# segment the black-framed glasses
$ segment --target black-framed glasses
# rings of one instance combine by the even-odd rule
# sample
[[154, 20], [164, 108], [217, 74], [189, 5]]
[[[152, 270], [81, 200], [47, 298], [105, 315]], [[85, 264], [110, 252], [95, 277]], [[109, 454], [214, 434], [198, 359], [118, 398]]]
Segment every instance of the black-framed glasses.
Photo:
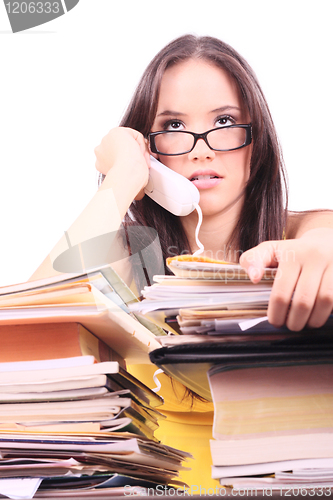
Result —
[[154, 132], [149, 134], [150, 148], [152, 153], [169, 156], [173, 156], [185, 154], [191, 152], [199, 139], [203, 139], [210, 149], [216, 151], [233, 151], [244, 147], [250, 144], [252, 140], [252, 124], [230, 125], [212, 129], [200, 134], [183, 130], [177, 131], [170, 130]]

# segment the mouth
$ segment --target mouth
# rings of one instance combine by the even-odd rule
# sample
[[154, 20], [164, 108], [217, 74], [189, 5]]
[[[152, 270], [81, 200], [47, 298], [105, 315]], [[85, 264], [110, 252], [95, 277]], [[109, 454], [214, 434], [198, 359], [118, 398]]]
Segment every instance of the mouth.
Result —
[[193, 175], [188, 179], [199, 189], [208, 189], [214, 187], [220, 183], [222, 181], [223, 177], [219, 176], [216, 172], [212, 171], [208, 171], [202, 172], [198, 171], [193, 173]]
[[190, 181], [203, 180], [216, 179], [220, 179], [220, 177], [216, 175], [210, 175], [207, 174], [203, 175], [196, 175], [190, 178]]

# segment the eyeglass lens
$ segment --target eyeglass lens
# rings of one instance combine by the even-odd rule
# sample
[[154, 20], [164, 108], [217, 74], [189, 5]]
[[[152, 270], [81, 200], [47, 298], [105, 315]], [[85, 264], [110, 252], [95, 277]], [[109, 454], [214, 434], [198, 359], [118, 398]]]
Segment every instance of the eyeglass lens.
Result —
[[[246, 129], [239, 127], [229, 128], [224, 128], [216, 129], [208, 133], [207, 140], [210, 147], [215, 150], [225, 150], [223, 151], [239, 148], [244, 144], [246, 139]], [[165, 154], [178, 154], [187, 152], [192, 149], [195, 140], [194, 136], [186, 132], [173, 132], [171, 131], [167, 133], [161, 134], [155, 136], [155, 144], [158, 151]]]

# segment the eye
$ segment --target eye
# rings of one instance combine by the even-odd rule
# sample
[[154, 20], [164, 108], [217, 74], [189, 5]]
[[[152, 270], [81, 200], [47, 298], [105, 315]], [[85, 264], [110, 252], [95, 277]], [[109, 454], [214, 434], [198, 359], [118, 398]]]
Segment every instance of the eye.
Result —
[[232, 125], [236, 123], [236, 120], [230, 116], [221, 116], [216, 119], [216, 126], [227, 126]]
[[177, 120], [170, 120], [166, 122], [163, 127], [164, 130], [170, 130], [174, 131], [181, 130], [184, 128], [184, 124], [181, 121]]

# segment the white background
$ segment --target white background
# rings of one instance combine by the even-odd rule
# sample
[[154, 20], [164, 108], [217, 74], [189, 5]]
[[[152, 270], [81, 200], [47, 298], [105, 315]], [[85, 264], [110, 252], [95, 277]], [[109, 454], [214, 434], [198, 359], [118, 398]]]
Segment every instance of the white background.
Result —
[[0, 210], [1, 214], [0, 285], [26, 281], [93, 195], [97, 186], [93, 149], [110, 128], [116, 126], [145, 67], [156, 52], [172, 39], [185, 33], [216, 36], [230, 44], [246, 58], [255, 70], [270, 106], [282, 145], [289, 177], [290, 209], [333, 208], [331, 192], [333, 127], [332, 82], [332, 4], [330, 0], [311, 2], [304, 0], [163, 0], [80, 0], [79, 4], [67, 14], [53, 21], [25, 32], [12, 34], [4, 5], [0, 4], [0, 52], [1, 56], [0, 101]]

